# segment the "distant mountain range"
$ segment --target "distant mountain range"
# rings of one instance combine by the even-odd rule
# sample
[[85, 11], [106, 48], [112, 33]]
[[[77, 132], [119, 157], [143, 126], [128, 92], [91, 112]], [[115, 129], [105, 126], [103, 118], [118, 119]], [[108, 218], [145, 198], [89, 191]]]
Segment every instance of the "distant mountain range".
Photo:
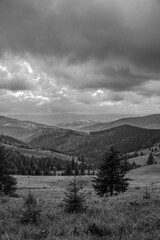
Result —
[[[28, 146], [36, 148], [40, 148], [45, 149], [56, 151], [69, 155], [76, 156], [83, 154], [89, 159], [96, 160], [106, 151], [109, 146], [113, 145], [119, 150], [123, 153], [125, 153], [139, 150], [143, 148], [151, 146], [155, 143], [160, 142], [160, 118], [160, 114], [143, 117], [131, 118], [126, 118], [111, 122], [105, 123], [96, 123], [93, 121], [78, 121], [75, 123], [73, 122], [69, 124], [63, 124], [63, 127], [67, 126], [76, 129], [78, 128], [79, 131], [64, 129], [57, 126], [50, 126], [30, 121], [21, 121], [16, 119], [8, 118], [0, 116], [0, 133], [17, 139], [21, 141], [26, 142]], [[88, 133], [81, 130], [85, 128], [87, 131], [91, 130], [92, 132]], [[159, 128], [159, 129], [148, 129], [151, 128], [155, 128]], [[9, 139], [7, 140], [13, 141], [13, 139]]]
[[[65, 114], [43, 115], [11, 115], [12, 119], [15, 118], [25, 122], [25, 124], [29, 125], [33, 124], [37, 126], [39, 122], [42, 128], [43, 127], [47, 125], [47, 127], [55, 126], [58, 128], [68, 129], [85, 132], [92, 132], [106, 130], [115, 127], [121, 126], [125, 124], [142, 128], [153, 129], [160, 129], [160, 114], [155, 114], [147, 116], [135, 117], [123, 117], [122, 119], [120, 115], [108, 114], [97, 114], [93, 115], [89, 114], [79, 114], [63, 113]], [[113, 122], [112, 119], [116, 119]]]
[[84, 131], [85, 133], [85, 129], [89, 129], [92, 126], [99, 124], [97, 121], [89, 120], [77, 120], [79, 121], [68, 122], [57, 124], [56, 126], [61, 128], [74, 130], [79, 131]]
[[50, 133], [51, 131], [55, 131], [58, 129], [57, 127], [45, 125], [30, 121], [21, 121], [13, 118], [3, 117], [5, 116], [0, 116], [0, 134], [3, 134], [17, 139], [25, 142], [29, 142], [30, 141], [34, 138], [44, 134]]
[[25, 114], [21, 114], [9, 115], [7, 117], [15, 118], [24, 121], [32, 121], [48, 125], [55, 125], [63, 123], [67, 123], [81, 121], [87, 121], [91, 119], [92, 121], [101, 122], [107, 122], [119, 119], [123, 117], [127, 117], [129, 115], [115, 114], [102, 113], [100, 114], [87, 114], [69, 113], [54, 113], [56, 114], [42, 115]]
[[67, 123], [57, 125], [57, 126], [69, 129], [71, 129], [86, 132], [90, 132], [101, 131], [109, 129], [114, 127], [118, 127], [126, 124], [127, 125], [135, 126], [137, 127], [151, 129], [160, 129], [160, 114], [153, 114], [155, 115], [151, 115], [142, 117], [133, 117], [123, 118], [115, 121], [107, 122], [103, 122], [85, 121], [80, 121], [78, 125], [77, 122]]

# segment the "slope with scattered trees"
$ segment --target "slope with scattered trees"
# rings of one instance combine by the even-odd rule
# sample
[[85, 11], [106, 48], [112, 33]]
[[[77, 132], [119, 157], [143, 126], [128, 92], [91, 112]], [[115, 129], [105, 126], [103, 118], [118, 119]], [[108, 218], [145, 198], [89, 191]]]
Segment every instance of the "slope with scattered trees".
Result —
[[70, 130], [65, 133], [56, 135], [53, 133], [41, 136], [32, 140], [30, 144], [35, 147], [40, 147], [46, 149], [54, 149], [73, 156], [78, 156], [84, 154], [87, 159], [92, 160], [97, 160], [110, 146], [114, 145], [116, 149], [121, 151], [122, 153], [133, 152], [143, 148], [149, 147], [156, 143], [160, 141], [160, 130], [155, 130], [139, 128], [127, 125], [126, 125], [115, 128], [110, 129], [104, 131], [87, 134], [80, 133]]

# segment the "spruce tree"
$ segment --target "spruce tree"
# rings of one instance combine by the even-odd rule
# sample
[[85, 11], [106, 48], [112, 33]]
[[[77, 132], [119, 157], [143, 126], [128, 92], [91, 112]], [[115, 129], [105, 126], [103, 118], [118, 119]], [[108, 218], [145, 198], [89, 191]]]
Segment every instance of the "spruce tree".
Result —
[[15, 173], [16, 170], [11, 158], [9, 151], [4, 148], [4, 146], [0, 145], [0, 193], [3, 194], [9, 195], [14, 194], [17, 188], [17, 186], [16, 188], [17, 183], [16, 179], [12, 176], [10, 175], [14, 173]]
[[152, 152], [150, 152], [147, 162], [147, 165], [150, 165], [154, 164], [154, 157]]
[[73, 174], [71, 168], [70, 162], [68, 161], [65, 171], [65, 175], [72, 175]]
[[75, 175], [79, 175], [79, 170], [77, 165], [75, 168], [75, 172], [74, 173]]
[[71, 170], [75, 170], [75, 161], [73, 156], [71, 163]]
[[65, 210], [70, 213], [79, 212], [84, 211], [86, 208], [86, 200], [84, 192], [82, 192], [83, 187], [82, 186], [81, 182], [76, 179], [75, 175], [72, 181], [71, 180], [67, 188], [67, 191], [66, 191], [64, 200], [63, 200], [65, 204]]
[[97, 175], [92, 181], [93, 181], [93, 186], [97, 194], [101, 197], [105, 195], [105, 196], [117, 194], [121, 192], [125, 192], [127, 189], [129, 183], [128, 182], [129, 179], [125, 178], [126, 170], [124, 167], [123, 160], [121, 157], [119, 152], [114, 149], [114, 147], [111, 147], [109, 151], [106, 152], [102, 158], [102, 160], [98, 166]]

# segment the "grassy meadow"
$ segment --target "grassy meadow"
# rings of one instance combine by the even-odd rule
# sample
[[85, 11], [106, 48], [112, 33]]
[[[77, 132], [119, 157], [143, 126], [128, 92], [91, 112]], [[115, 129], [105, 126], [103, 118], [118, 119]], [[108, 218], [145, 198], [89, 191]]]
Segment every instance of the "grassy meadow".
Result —
[[[145, 240], [160, 239], [160, 164], [156, 164], [151, 166], [145, 166], [131, 171], [126, 175], [131, 178], [128, 190], [123, 194], [117, 196], [105, 198], [101, 198], [96, 195], [92, 187], [91, 180], [94, 176], [87, 176], [79, 177], [82, 182], [86, 192], [87, 208], [85, 212], [74, 214], [65, 213], [63, 200], [65, 191], [68, 183], [73, 177], [57, 176], [30, 176], [29, 178], [26, 176], [17, 176], [18, 183], [17, 198], [11, 198], [3, 196], [0, 197], [0, 239], [5, 240], [14, 240], [33, 239], [37, 240], [41, 239], [52, 240], [58, 240], [62, 239], [73, 240], [91, 240], [102, 239], [109, 240], [113, 239], [118, 240]], [[24, 198], [28, 195], [29, 187], [37, 199], [38, 203], [42, 210], [41, 217], [36, 225], [30, 224], [21, 224], [21, 219], [23, 211], [23, 206]]]

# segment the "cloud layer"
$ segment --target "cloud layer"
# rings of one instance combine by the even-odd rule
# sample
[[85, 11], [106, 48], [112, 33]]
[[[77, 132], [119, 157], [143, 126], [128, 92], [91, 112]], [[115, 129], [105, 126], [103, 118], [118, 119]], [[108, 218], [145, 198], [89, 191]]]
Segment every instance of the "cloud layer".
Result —
[[[4, 104], [9, 112], [14, 108], [16, 112], [28, 111], [29, 112], [42, 112], [46, 113], [64, 111], [74, 112], [76, 111], [83, 112], [94, 111], [99, 112], [150, 113], [159, 111], [159, 99], [158, 101], [160, 86], [159, 82], [160, 76], [160, 32], [159, 28], [160, 18], [160, 2], [156, 0], [50, 0], [42, 0], [0, 0], [0, 88], [3, 93], [2, 95]], [[10, 99], [11, 107], [9, 108], [5, 99]]]

